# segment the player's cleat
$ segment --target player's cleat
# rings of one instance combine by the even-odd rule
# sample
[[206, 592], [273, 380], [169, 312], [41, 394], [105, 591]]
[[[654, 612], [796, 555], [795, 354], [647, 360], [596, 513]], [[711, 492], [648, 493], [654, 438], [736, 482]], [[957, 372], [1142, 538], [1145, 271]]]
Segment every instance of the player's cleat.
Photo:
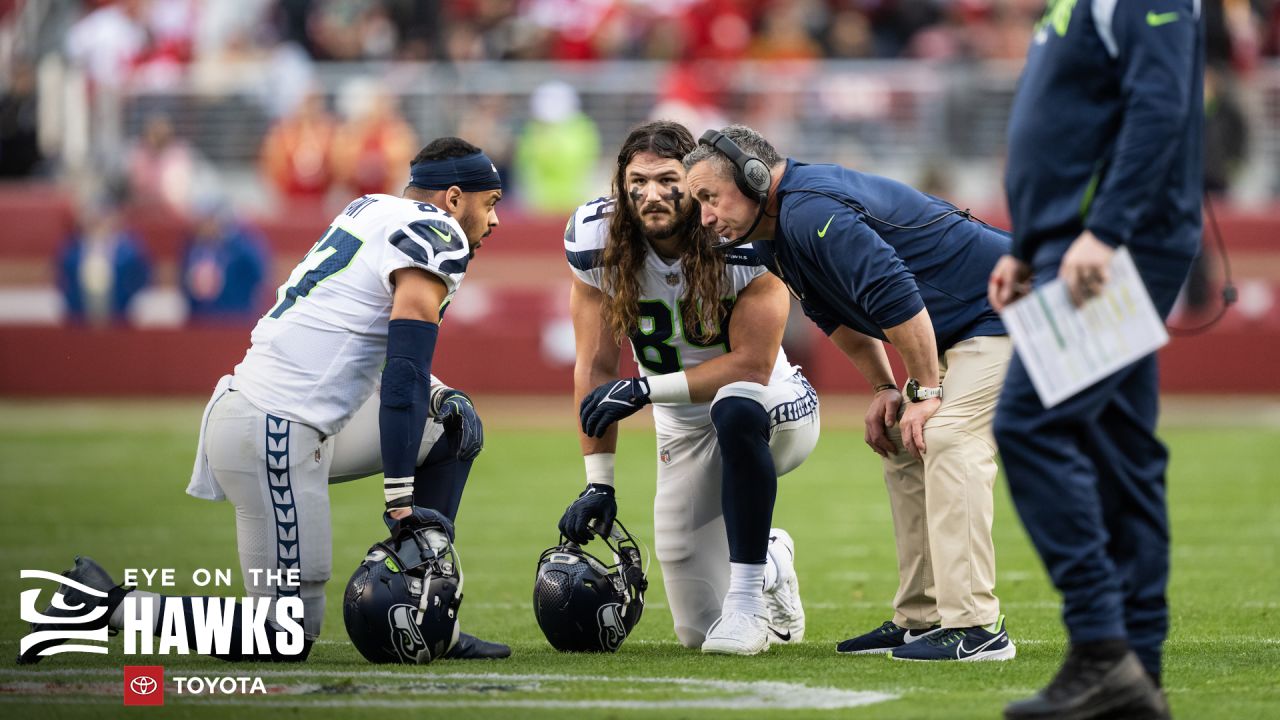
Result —
[[794, 564], [795, 550], [793, 538], [784, 530], [774, 527], [770, 532], [768, 552], [773, 559], [778, 574], [773, 587], [763, 593], [770, 613], [771, 642], [776, 644], [797, 643], [802, 642], [805, 631], [805, 616], [800, 596], [798, 578]]
[[443, 659], [461, 659], [465, 660], [482, 659], [501, 659], [509, 657], [511, 653], [510, 647], [504, 644], [486, 641], [461, 631], [455, 645], [443, 655]]
[[1072, 648], [1061, 668], [1050, 684], [1034, 696], [1007, 705], [1004, 711], [1005, 720], [1091, 720], [1097, 718], [1124, 718], [1128, 720], [1166, 720], [1171, 717], [1167, 701], [1151, 680], [1134, 653], [1130, 651], [1118, 658], [1103, 659], [1087, 657]]
[[936, 625], [930, 628], [921, 630], [910, 630], [897, 625], [891, 620], [885, 622], [878, 628], [859, 636], [842, 641], [837, 646], [837, 652], [844, 654], [882, 654], [889, 653], [899, 647], [919, 641], [940, 628]]
[[769, 648], [772, 631], [766, 618], [743, 612], [730, 611], [721, 616], [709, 629], [701, 649], [703, 653], [737, 655], [755, 655]]
[[903, 645], [893, 650], [891, 656], [897, 660], [926, 661], [988, 661], [1014, 659], [1017, 650], [1005, 630], [1005, 616], [1001, 615], [992, 625], [964, 628], [944, 628], [930, 634], [921, 641]]
[[[69, 580], [93, 590], [99, 591], [101, 595], [85, 592], [73, 585], [63, 583], [49, 605], [42, 611], [43, 615], [51, 617], [76, 617], [93, 615], [94, 619], [81, 623], [30, 623], [32, 633], [61, 630], [94, 631], [106, 626], [112, 613], [123, 599], [128, 590], [117, 585], [105, 569], [87, 556], [77, 556], [71, 569], [61, 574]], [[31, 646], [17, 657], [17, 664], [35, 664], [44, 658], [40, 653], [49, 648], [63, 643], [67, 639], [54, 639]], [[103, 612], [95, 612], [100, 606], [104, 608]]]

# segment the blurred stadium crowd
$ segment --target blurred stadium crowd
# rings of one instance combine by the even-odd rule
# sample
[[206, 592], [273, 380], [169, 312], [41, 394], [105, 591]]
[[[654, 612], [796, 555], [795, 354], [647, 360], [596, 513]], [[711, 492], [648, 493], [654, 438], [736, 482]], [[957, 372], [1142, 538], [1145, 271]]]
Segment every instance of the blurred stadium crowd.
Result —
[[[71, 219], [52, 266], [69, 317], [119, 317], [138, 291], [157, 281], [135, 219], [167, 217], [182, 231], [170, 285], [181, 290], [191, 316], [250, 318], [261, 309], [266, 289], [280, 279], [277, 242], [254, 229], [246, 218], [308, 218], [320, 228], [336, 206], [361, 193], [400, 191], [411, 155], [431, 137], [455, 133], [487, 149], [508, 181], [507, 213], [558, 220], [583, 200], [606, 193], [612, 150], [630, 126], [655, 116], [680, 120], [696, 131], [740, 120], [765, 131], [787, 154], [807, 160], [838, 162], [901, 178], [955, 202], [999, 208], [1004, 119], [1018, 72], [1044, 0], [236, 0], [0, 0], [0, 180], [0, 208], [30, 203], [27, 195], [4, 201], [11, 183], [50, 183], [65, 199]], [[1280, 0], [1205, 0], [1210, 68], [1206, 84], [1206, 189], [1245, 202], [1271, 203], [1280, 191]], [[0, 286], [0, 319], [23, 315], [7, 309]], [[22, 283], [25, 275], [11, 270], [0, 281]]]

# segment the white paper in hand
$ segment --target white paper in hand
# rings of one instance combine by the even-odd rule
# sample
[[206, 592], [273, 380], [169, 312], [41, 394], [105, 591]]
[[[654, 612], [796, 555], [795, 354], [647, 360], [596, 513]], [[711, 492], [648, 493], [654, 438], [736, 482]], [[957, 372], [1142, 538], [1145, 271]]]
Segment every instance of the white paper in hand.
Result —
[[1169, 338], [1163, 322], [1157, 313], [1127, 249], [1122, 247], [1114, 254], [1110, 268], [1111, 278], [1102, 293], [1078, 308], [1072, 305], [1063, 281], [1056, 279], [1038, 288], [1026, 297], [1008, 305], [1001, 314], [1020, 359], [1026, 368], [1041, 401], [1046, 408], [1054, 406], [1094, 383], [1165, 345]]

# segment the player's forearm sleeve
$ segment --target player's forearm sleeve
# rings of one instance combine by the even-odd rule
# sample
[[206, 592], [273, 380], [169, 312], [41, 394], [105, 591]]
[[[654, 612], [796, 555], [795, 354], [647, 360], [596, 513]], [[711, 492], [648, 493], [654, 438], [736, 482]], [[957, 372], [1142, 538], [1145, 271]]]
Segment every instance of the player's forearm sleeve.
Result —
[[391, 320], [388, 327], [387, 361], [382, 376], [379, 419], [380, 440], [385, 480], [384, 493], [388, 507], [406, 507], [412, 504], [413, 478], [417, 456], [430, 406], [430, 368], [438, 333], [438, 324], [417, 320]]

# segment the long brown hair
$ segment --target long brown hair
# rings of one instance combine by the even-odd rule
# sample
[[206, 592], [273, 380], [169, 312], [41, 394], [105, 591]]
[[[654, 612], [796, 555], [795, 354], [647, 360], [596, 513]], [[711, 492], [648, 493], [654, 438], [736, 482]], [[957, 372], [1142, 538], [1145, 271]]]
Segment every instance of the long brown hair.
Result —
[[[637, 154], [648, 151], [662, 158], [680, 160], [697, 145], [685, 126], [669, 121], [655, 121], [634, 128], [619, 151], [613, 186], [618, 208], [609, 216], [608, 237], [603, 255], [605, 321], [618, 343], [637, 329], [640, 278], [648, 245], [636, 213], [628, 203], [626, 167]], [[720, 240], [713, 230], [700, 225], [697, 204], [691, 198], [677, 220], [676, 233], [686, 241], [680, 244], [680, 259], [686, 288], [681, 307], [681, 320], [685, 337], [704, 343], [718, 335], [725, 313], [721, 300], [727, 289], [724, 277], [724, 254], [714, 249]]]

